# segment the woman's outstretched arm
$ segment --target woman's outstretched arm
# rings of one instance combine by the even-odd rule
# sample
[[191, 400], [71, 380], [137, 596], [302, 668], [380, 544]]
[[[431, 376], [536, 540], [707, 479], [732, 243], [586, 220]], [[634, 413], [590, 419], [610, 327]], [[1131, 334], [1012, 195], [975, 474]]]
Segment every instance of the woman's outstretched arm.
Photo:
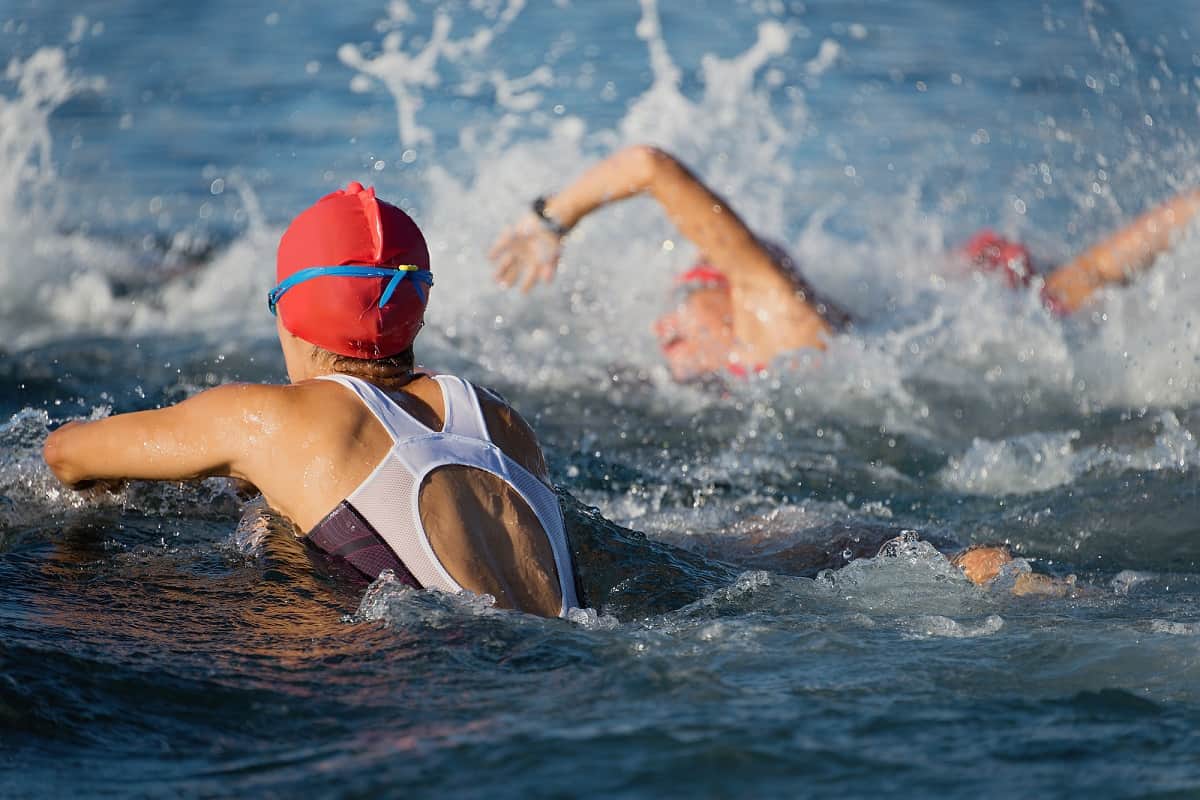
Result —
[[[656, 200], [681, 234], [695, 244], [712, 266], [722, 271], [734, 286], [753, 280], [756, 272], [771, 275], [780, 272], [771, 255], [728, 204], [675, 157], [653, 146], [640, 145], [626, 148], [594, 165], [570, 184], [546, 199], [543, 213], [566, 233], [594, 210], [640, 194], [648, 194]], [[554, 276], [561, 249], [558, 235], [532, 212], [502, 234], [489, 253], [496, 266], [496, 279], [509, 286], [519, 283], [526, 291], [539, 281], [549, 282]]]
[[497, 281], [509, 287], [519, 283], [526, 292], [539, 281], [548, 282], [554, 278], [561, 253], [561, 234], [567, 232], [592, 211], [642, 193], [654, 198], [681, 234], [697, 246], [705, 262], [722, 273], [729, 283], [734, 331], [744, 355], [753, 363], [765, 363], [779, 353], [806, 347], [821, 347], [831, 327], [790, 273], [729, 205], [675, 157], [656, 147], [641, 145], [627, 148], [594, 165], [568, 186], [546, 199], [543, 211], [547, 221], [531, 212], [501, 235], [488, 255], [495, 264]]
[[1073, 312], [1083, 305], [1094, 292], [1106, 285], [1124, 281], [1133, 274], [1149, 266], [1157, 255], [1170, 246], [1174, 238], [1194, 217], [1200, 209], [1200, 189], [1179, 195], [1144, 213], [1131, 223], [1088, 249], [1066, 264], [1053, 271], [1046, 279], [1044, 291], [1049, 300], [1064, 311]]

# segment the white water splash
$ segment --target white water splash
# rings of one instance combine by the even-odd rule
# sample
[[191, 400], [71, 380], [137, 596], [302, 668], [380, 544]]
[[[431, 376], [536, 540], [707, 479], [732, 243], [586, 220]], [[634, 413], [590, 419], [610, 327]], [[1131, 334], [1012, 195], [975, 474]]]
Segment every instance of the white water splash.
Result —
[[[498, 68], [497, 45], [524, 11], [522, 2], [472, 4], [489, 22], [469, 36], [454, 38], [449, 18], [419, 29], [410, 3], [392, 2], [377, 51], [346, 44], [341, 51], [364, 80], [382, 83], [397, 101], [397, 132], [403, 141], [428, 141], [420, 104], [431, 85], [469, 95], [495, 90], [497, 111], [486, 120], [463, 124], [454, 156], [420, 174], [404, 173], [405, 193], [422, 197], [417, 217], [429, 235], [439, 282], [422, 345], [438, 360], [482, 374], [520, 375], [521, 386], [572, 389], [630, 372], [674, 407], [688, 410], [728, 400], [670, 384], [649, 332], [672, 273], [688, 265], [694, 252], [647, 201], [632, 201], [589, 219], [571, 234], [558, 283], [538, 290], [536, 302], [492, 286], [484, 254], [492, 238], [538, 194], [550, 192], [612, 148], [656, 138], [691, 163], [757, 228], [770, 235], [804, 223], [788, 243], [817, 287], [854, 312], [857, 327], [833, 339], [828, 353], [781, 362], [768, 380], [732, 387], [732, 402], [752, 401], [747, 430], [788, 439], [794, 430], [768, 414], [785, 407], [797, 411], [795, 426], [823, 414], [935, 441], [952, 435], [961, 459], [999, 457], [986, 476], [964, 461], [962, 474], [946, 478], [990, 491], [992, 476], [1019, 468], [1026, 441], [990, 455], [967, 445], [975, 421], [948, 418], [956, 408], [997, 418], [1016, 406], [1070, 408], [1086, 413], [1114, 406], [1187, 406], [1200, 396], [1200, 326], [1193, 324], [1200, 288], [1190, 269], [1200, 242], [1187, 237], [1130, 286], [1109, 291], [1092, 310], [1062, 322], [1044, 311], [1033, 292], [1014, 292], [987, 278], [966, 274], [946, 256], [945, 220], [929, 212], [920, 188], [867, 208], [835, 193], [812, 191], [795, 149], [810, 135], [806, 94], [834, 81], [863, 38], [821, 42], [801, 71], [823, 81], [790, 86], [786, 102], [772, 92], [776, 63], [799, 46], [795, 28], [771, 20], [759, 24], [742, 50], [728, 57], [702, 56], [699, 90], [687, 91], [662, 33], [657, 3], [646, 0], [630, 23], [644, 42], [652, 80], [609, 128], [590, 127], [586, 118], [549, 115], [541, 108], [560, 76], [546, 63], [515, 78]], [[271, 322], [260, 313], [277, 232], [263, 223], [198, 269], [149, 284], [131, 297], [113, 287], [144, 256], [75, 233], [0, 238], [5, 244], [0, 300], [7, 345], [19, 347], [76, 332], [224, 331], [230, 336], [269, 336]], [[1051, 453], [1024, 483], [1001, 477], [994, 490], [1031, 491], [1054, 485], [1076, 465]], [[61, 57], [41, 70], [58, 92], [26, 91], [51, 100], [91, 84], [70, 74]], [[58, 188], [39, 141], [48, 142], [44, 119], [23, 145], [37, 180]], [[862, 216], [866, 238], [851, 241], [832, 230], [837, 218]], [[720, 453], [721, 468], [744, 469], [746, 462]], [[1006, 444], [1001, 432], [985, 441]]]
[[886, 544], [877, 557], [857, 560], [838, 570], [824, 570], [814, 580], [814, 585], [820, 592], [848, 603], [851, 607], [876, 613], [910, 613], [920, 609], [930, 614], [953, 615], [972, 602], [978, 602], [981, 595], [977, 588], [932, 545], [911, 535], [903, 535]]
[[969, 450], [961, 456], [952, 458], [939, 477], [944, 486], [960, 491], [985, 495], [1023, 494], [1048, 490], [1071, 482], [1090, 472], [1100, 470], [1183, 471], [1200, 465], [1200, 449], [1195, 434], [1183, 426], [1174, 412], [1165, 410], [1157, 416], [1156, 425], [1159, 431], [1149, 446], [1139, 449], [1113, 447], [1108, 445], [1076, 447], [1079, 431], [1056, 433], [1033, 433], [995, 442], [976, 439]]
[[[74, 513], [91, 509], [118, 509], [154, 515], [177, 516], [182, 512], [202, 516], [206, 514], [234, 514], [242, 505], [229, 480], [216, 478], [191, 483], [134, 482], [75, 491], [61, 484], [42, 458], [42, 448], [52, 425], [52, 418], [44, 409], [27, 409], [15, 414], [0, 426], [0, 527], [15, 528], [44, 521], [48, 514]], [[97, 406], [88, 415], [68, 417], [66, 421], [74, 420], [93, 421], [107, 417], [111, 410], [109, 406]]]
[[491, 616], [501, 612], [495, 607], [495, 598], [485, 594], [481, 595], [466, 591], [452, 594], [434, 590], [418, 590], [398, 580], [391, 570], [384, 570], [369, 586], [360, 601], [356, 613], [345, 618], [347, 622], [379, 621], [399, 627], [422, 625], [433, 627], [443, 627], [465, 616]]
[[[389, 17], [382, 27], [391, 29], [382, 40], [380, 54], [368, 57], [357, 45], [346, 43], [338, 49], [338, 59], [360, 73], [350, 83], [351, 90], [358, 92], [368, 91], [373, 80], [382, 84], [392, 96], [396, 106], [398, 134], [402, 145], [412, 148], [433, 142], [433, 131], [417, 123], [417, 113], [424, 104], [421, 90], [439, 86], [442, 80], [437, 67], [443, 61], [455, 62], [465, 55], [478, 57], [491, 45], [495, 38], [510, 26], [524, 8], [525, 0], [509, 0], [494, 26], [478, 28], [470, 37], [454, 40], [449, 37], [454, 22], [449, 14], [442, 12], [436, 14], [426, 43], [420, 49], [406, 50], [404, 34], [398, 29], [413, 21], [413, 14], [405, 2], [389, 6]], [[538, 70], [523, 79], [509, 80], [499, 70], [491, 70], [487, 77], [497, 90], [501, 105], [518, 110], [529, 110], [541, 101], [535, 93], [520, 94], [530, 86], [545, 85], [545, 71]], [[496, 16], [496, 8], [490, 8], [490, 15]]]
[[14, 84], [17, 92], [11, 97], [0, 97], [0, 225], [30, 225], [30, 205], [39, 191], [53, 186], [56, 173], [53, 160], [49, 120], [52, 113], [71, 98], [83, 92], [103, 90], [104, 80], [83, 76], [69, 69], [62, 48], [43, 47], [25, 59], [13, 58], [5, 68], [4, 79]]
[[805, 64], [805, 69], [808, 74], [815, 77], [825, 73], [833, 67], [843, 55], [843, 48], [834, 40], [827, 39], [822, 41], [821, 45], [816, 56]]
[[957, 621], [948, 617], [939, 615], [923, 615], [904, 622], [902, 626], [908, 636], [915, 638], [975, 638], [992, 635], [1000, 631], [1005, 623], [1001, 616], [993, 614], [975, 623]]
[[1178, 622], [1166, 620], [1156, 619], [1151, 621], [1150, 628], [1152, 632], [1176, 636], [1200, 636], [1200, 622]]

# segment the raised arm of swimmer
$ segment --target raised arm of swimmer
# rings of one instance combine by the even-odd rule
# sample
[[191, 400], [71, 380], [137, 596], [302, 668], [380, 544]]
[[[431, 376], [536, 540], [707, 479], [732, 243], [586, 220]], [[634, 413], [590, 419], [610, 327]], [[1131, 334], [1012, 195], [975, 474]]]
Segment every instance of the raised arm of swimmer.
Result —
[[1083, 305], [1095, 291], [1109, 284], [1123, 282], [1137, 272], [1149, 266], [1157, 256], [1171, 245], [1174, 237], [1192, 220], [1200, 209], [1200, 190], [1178, 195], [1146, 212], [1132, 222], [1052, 272], [1045, 281], [1046, 297], [1064, 312], [1073, 312]]
[[775, 250], [764, 243], [723, 200], [675, 157], [652, 146], [635, 146], [623, 150], [593, 166], [572, 183], [544, 201], [542, 218], [532, 212], [502, 234], [490, 251], [498, 282], [510, 286], [520, 283], [524, 290], [554, 277], [561, 252], [560, 235], [574, 227], [586, 215], [609, 204], [643, 193], [654, 197], [681, 234], [698, 246], [702, 259], [728, 282], [729, 312], [734, 342], [731, 363], [764, 364], [780, 353], [806, 347], [822, 348], [831, 326]]

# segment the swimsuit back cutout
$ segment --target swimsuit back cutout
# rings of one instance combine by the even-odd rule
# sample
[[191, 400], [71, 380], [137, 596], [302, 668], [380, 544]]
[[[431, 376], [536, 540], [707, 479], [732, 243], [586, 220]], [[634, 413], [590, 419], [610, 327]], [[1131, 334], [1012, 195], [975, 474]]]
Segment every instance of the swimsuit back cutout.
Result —
[[343, 558], [373, 579], [384, 569], [393, 569], [399, 579], [419, 588], [435, 588], [454, 593], [464, 588], [450, 575], [434, 552], [420, 515], [420, 496], [424, 479], [441, 466], [460, 466], [481, 470], [500, 479], [532, 510], [551, 548], [561, 597], [560, 616], [578, 605], [574, 577], [561, 511], [552, 489], [498, 448], [491, 440], [474, 387], [465, 380], [449, 375], [436, 376], [444, 401], [444, 424], [440, 431], [431, 430], [398, 405], [385, 391], [365, 380], [339, 374], [320, 376], [352, 390], [380, 422], [393, 441], [392, 448], [366, 479], [307, 535], [310, 541], [326, 552]]

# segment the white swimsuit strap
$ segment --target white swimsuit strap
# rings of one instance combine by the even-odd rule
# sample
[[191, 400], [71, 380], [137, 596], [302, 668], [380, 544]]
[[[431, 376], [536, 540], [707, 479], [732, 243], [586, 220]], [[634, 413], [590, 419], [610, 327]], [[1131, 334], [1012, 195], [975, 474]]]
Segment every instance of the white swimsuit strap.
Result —
[[488, 442], [492, 441], [487, 428], [477, 394], [473, 386], [464, 379], [451, 375], [437, 375], [434, 379], [442, 389], [444, 404], [444, 413], [443, 432]]
[[[444, 422], [442, 431], [433, 431], [418, 421], [378, 386], [352, 376], [333, 374], [318, 378], [338, 383], [353, 391], [382, 424], [394, 441], [391, 451], [347, 499], [378, 532], [423, 586], [454, 592], [462, 589], [437, 559], [420, 520], [419, 493], [424, 477], [439, 466], [458, 464], [487, 471], [505, 480], [529, 504], [549, 541], [559, 578], [562, 604], [559, 615], [578, 605], [571, 559], [560, 508], [552, 490], [491, 442], [475, 389], [469, 382], [451, 375], [436, 376], [444, 401]], [[396, 502], [407, 496], [408, 502]]]
[[394, 442], [431, 433], [431, 429], [418, 421], [381, 388], [359, 378], [342, 374], [327, 374], [316, 378], [337, 383], [353, 391], [387, 431]]

